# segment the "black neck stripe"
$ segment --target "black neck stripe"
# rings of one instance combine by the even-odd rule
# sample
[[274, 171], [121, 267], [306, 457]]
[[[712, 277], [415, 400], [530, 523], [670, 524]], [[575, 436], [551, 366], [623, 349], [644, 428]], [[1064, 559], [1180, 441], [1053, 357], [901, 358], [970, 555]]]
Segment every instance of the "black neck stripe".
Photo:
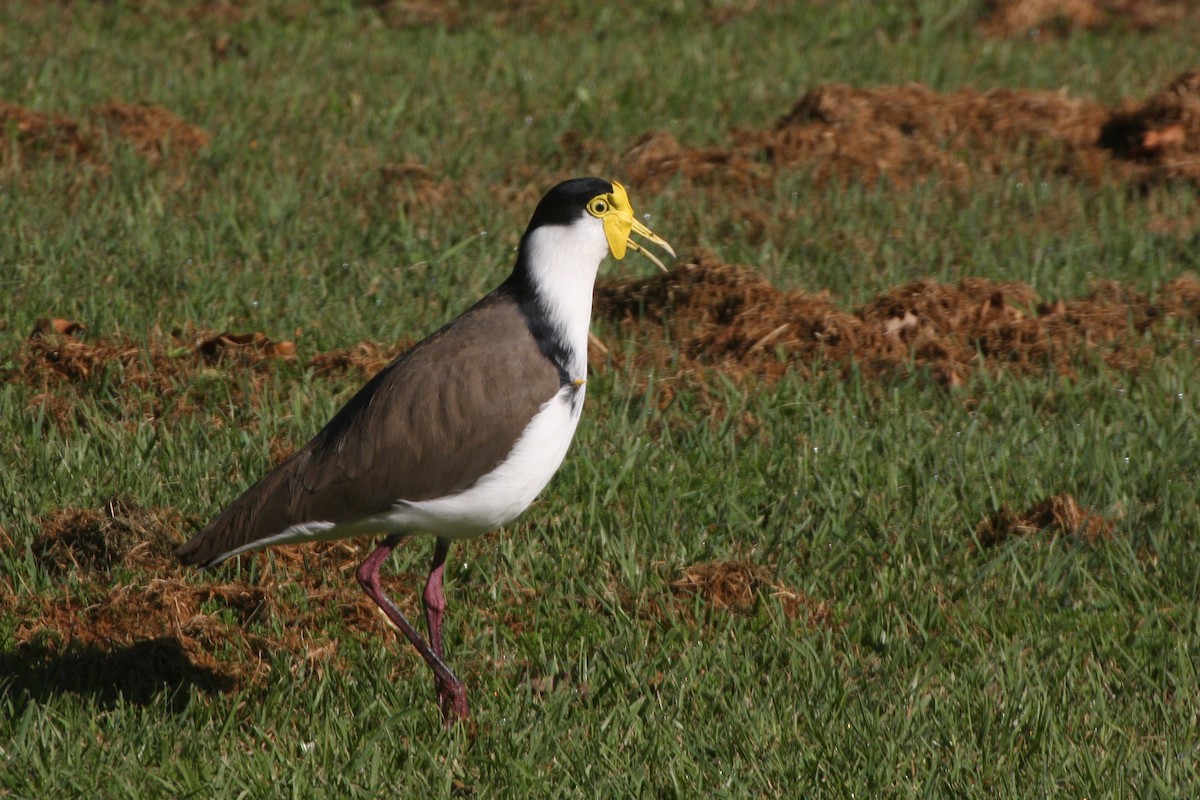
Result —
[[549, 319], [548, 311], [538, 296], [524, 266], [523, 253], [518, 262], [518, 267], [506, 282], [511, 286], [511, 290], [525, 318], [531, 333], [543, 355], [553, 363], [559, 374], [560, 386], [564, 386], [573, 382], [574, 378], [570, 375], [571, 351]]

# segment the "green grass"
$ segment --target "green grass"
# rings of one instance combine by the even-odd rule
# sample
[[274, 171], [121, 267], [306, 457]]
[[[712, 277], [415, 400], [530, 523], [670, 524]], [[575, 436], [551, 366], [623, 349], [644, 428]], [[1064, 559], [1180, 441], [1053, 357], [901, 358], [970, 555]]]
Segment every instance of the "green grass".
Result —
[[[333, 660], [311, 663], [301, 648], [264, 653], [269, 675], [221, 693], [185, 680], [137, 699], [96, 692], [109, 676], [74, 681], [70, 647], [18, 648], [19, 612], [0, 606], [0, 791], [16, 797], [127, 796], [1185, 797], [1200, 785], [1197, 583], [1200, 347], [1183, 345], [1134, 375], [1086, 366], [1074, 378], [978, 374], [958, 393], [917, 377], [888, 383], [793, 376], [771, 385], [713, 380], [706, 395], [687, 383], [663, 411], [655, 389], [675, 375], [644, 376], [616, 363], [592, 376], [586, 418], [562, 472], [518, 524], [453, 550], [449, 581], [451, 662], [469, 685], [478, 734], [441, 730], [427, 671], [408, 647], [316, 610], [329, 630], [302, 632], [291, 619], [260, 613], [246, 624], [247, 635], [302, 634], [339, 643]], [[319, 377], [303, 361], [322, 350], [423, 335], [503, 277], [534, 199], [559, 174], [587, 170], [557, 140], [572, 129], [622, 152], [645, 130], [668, 129], [686, 144], [724, 143], [732, 128], [770, 126], [813, 84], [1059, 87], [1109, 103], [1150, 94], [1195, 62], [1195, 22], [1144, 34], [1115, 28], [1051, 42], [980, 39], [981, 3], [768, 3], [716, 25], [707, 11], [737, 4], [589, 4], [513, 17], [465, 2], [458, 25], [397, 28], [369, 3], [248, 3], [242, 20], [190, 19], [172, 3], [13, 3], [0, 8], [0, 100], [75, 117], [108, 100], [159, 103], [213, 135], [211, 145], [189, 166], [155, 168], [118, 143], [106, 144], [109, 172], [46, 159], [0, 175], [0, 366], [13, 359], [37, 317], [61, 316], [87, 323], [90, 337], [148, 338], [184, 324], [295, 339], [302, 358], [255, 375], [223, 368], [176, 389], [197, 398], [193, 414], [154, 414], [155, 396], [127, 404], [120, 374], [48, 390], [76, 404], [65, 427], [40, 418], [39, 385], [0, 384], [0, 524], [13, 545], [0, 550], [0, 573], [14, 600], [94, 592], [79, 576], [49, 576], [32, 555], [42, 516], [64, 507], [98, 508], [114, 495], [203, 521], [265, 468], [272, 439], [301, 443], [344, 401], [359, 379]], [[1150, 293], [1198, 262], [1195, 188], [1091, 186], [1068, 180], [980, 179], [965, 196], [935, 182], [906, 192], [858, 186], [818, 188], [795, 172], [750, 197], [691, 192], [675, 182], [653, 196], [629, 187], [634, 203], [677, 248], [710, 247], [725, 261], [754, 264], [780, 286], [830, 290], [847, 307], [912, 278], [1027, 280], [1044, 296], [1080, 294], [1094, 278], [1117, 278]], [[683, 567], [734, 558], [771, 565], [775, 582], [829, 606], [830, 620], [811, 626], [768, 595], [742, 614], [672, 592]], [[1063, 491], [1116, 524], [1110, 538], [1031, 536], [977, 549], [973, 529], [1002, 506], [1017, 509]], [[380, 166], [420, 161], [457, 194], [434, 214], [402, 207], [377, 186]], [[387, 573], [420, 574], [431, 549], [424, 540], [404, 546]], [[765, 235], [742, 236], [737, 208], [766, 209]], [[247, 54], [214, 62], [209, 41], [227, 33]], [[116, 570], [111, 580], [142, 590], [160, 576]], [[397, 595], [416, 596], [420, 585], [392, 579]], [[236, 574], [191, 574], [197, 586]], [[218, 660], [243, 657], [214, 642]]]

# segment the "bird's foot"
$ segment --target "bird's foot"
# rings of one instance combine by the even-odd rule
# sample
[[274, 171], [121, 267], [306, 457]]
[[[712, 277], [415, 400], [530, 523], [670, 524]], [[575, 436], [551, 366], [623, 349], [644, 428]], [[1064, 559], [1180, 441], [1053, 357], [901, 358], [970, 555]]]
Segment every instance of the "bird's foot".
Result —
[[470, 721], [470, 714], [464, 685], [460, 681], [450, 684], [439, 681], [437, 689], [439, 706], [443, 714], [445, 726], [449, 730], [457, 723]]

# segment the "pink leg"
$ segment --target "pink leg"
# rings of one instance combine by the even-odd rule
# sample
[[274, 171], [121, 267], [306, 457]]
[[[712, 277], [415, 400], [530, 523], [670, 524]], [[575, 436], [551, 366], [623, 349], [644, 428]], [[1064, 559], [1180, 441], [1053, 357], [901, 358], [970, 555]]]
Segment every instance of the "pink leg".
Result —
[[[429, 633], [429, 642], [434, 653], [441, 659], [445, 658], [442, 628], [442, 623], [446, 602], [442, 587], [444, 564], [451, 543], [447, 540], [438, 539], [423, 595], [423, 601]], [[461, 698], [462, 708], [458, 707], [458, 702], [453, 685], [447, 685], [440, 677], [436, 680], [440, 706], [446, 715], [466, 716], [465, 692]]]
[[[444, 548], [440, 540], [436, 549], [434, 563], [426, 588], [427, 617], [430, 621], [431, 635], [434, 630], [434, 621], [430, 612], [429, 597], [432, 593], [439, 604], [436, 616], [436, 651], [420, 635], [383, 591], [379, 579], [380, 567], [406, 534], [391, 534], [379, 545], [358, 568], [356, 574], [359, 582], [368, 596], [378, 605], [392, 623], [399, 629], [418, 651], [434, 672], [441, 707], [448, 729], [456, 720], [469, 718], [465, 687], [442, 660], [441, 627], [441, 613], [445, 605], [441, 590], [441, 574], [448, 544]], [[434, 572], [437, 578], [435, 592], [429, 590], [434, 583]]]

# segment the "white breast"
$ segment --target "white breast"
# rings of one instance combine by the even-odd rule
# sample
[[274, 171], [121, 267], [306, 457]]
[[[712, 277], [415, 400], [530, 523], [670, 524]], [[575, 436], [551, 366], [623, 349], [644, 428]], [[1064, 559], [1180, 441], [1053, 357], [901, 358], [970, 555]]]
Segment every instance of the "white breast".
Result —
[[593, 288], [599, 266], [608, 251], [608, 247], [601, 220], [582, 213], [574, 224], [563, 226], [545, 226], [532, 231], [528, 237], [528, 267], [536, 284], [542, 309], [571, 355], [571, 363], [566, 367], [572, 379], [586, 378], [588, 336], [593, 296]]

